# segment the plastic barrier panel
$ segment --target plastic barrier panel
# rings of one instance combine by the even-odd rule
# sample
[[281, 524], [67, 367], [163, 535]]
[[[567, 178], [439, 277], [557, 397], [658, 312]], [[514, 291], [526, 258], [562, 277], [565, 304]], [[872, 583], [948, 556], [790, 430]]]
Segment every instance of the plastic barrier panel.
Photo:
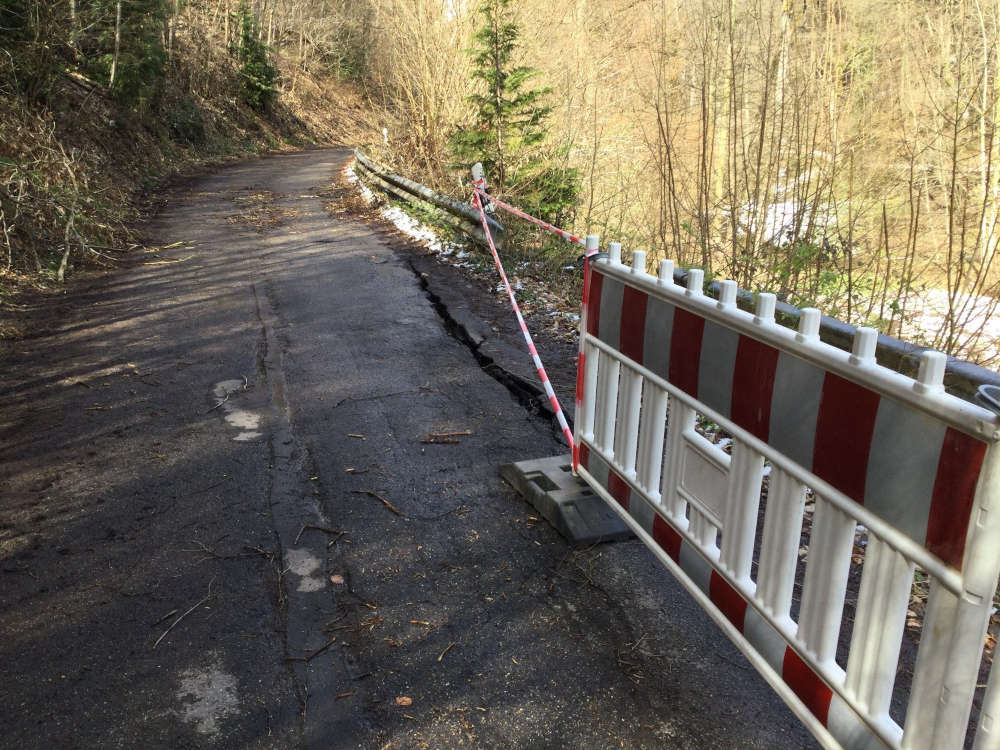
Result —
[[[797, 332], [774, 323], [774, 295], [760, 294], [755, 315], [736, 308], [736, 284], [723, 281], [718, 301], [702, 294], [702, 272], [691, 270], [687, 289], [674, 284], [672, 263], [661, 264], [658, 278], [645, 273], [645, 254], [635, 251], [633, 268], [620, 264], [620, 248], [612, 245], [610, 258], [590, 263], [586, 309], [582, 315], [575, 468], [693, 594], [826, 747], [961, 749], [980, 677], [984, 642], [1000, 568], [1000, 520], [996, 415], [943, 391], [944, 354], [924, 352], [916, 381], [875, 364], [876, 331], [860, 328], [850, 354], [818, 341], [819, 310], [804, 310]], [[910, 608], [915, 581], [929, 584], [912, 681], [897, 672], [905, 628], [918, 620]], [[976, 747], [1000, 747], [999, 687], [982, 699]]]

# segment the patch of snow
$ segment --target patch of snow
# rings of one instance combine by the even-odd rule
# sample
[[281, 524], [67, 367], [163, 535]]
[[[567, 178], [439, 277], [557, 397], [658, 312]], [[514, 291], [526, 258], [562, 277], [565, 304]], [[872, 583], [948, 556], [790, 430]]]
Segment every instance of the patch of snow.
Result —
[[371, 190], [359, 179], [352, 166], [347, 166], [349, 167], [344, 171], [349, 184], [357, 185], [364, 200], [370, 205], [378, 203], [380, 199], [376, 195], [372, 190]]
[[223, 670], [221, 661], [217, 658], [205, 668], [192, 668], [180, 672], [180, 688], [175, 695], [183, 705], [179, 713], [183, 720], [193, 725], [200, 734], [213, 737], [220, 734], [220, 721], [238, 712], [239, 703], [236, 678]]
[[297, 590], [301, 592], [312, 592], [324, 589], [325, 581], [321, 574], [317, 574], [322, 569], [322, 561], [306, 549], [289, 549], [286, 554], [286, 564], [290, 572], [300, 577], [299, 585]]
[[[1000, 300], [990, 296], [961, 295], [955, 302], [955, 324], [959, 341], [965, 341], [981, 330], [980, 347], [987, 356], [996, 356], [1000, 339]], [[946, 330], [949, 313], [949, 293], [943, 289], [928, 289], [910, 297], [907, 309], [903, 311], [904, 321], [904, 337], [931, 342], [940, 331]]]
[[240, 442], [252, 441], [263, 436], [260, 430], [261, 416], [246, 409], [237, 408], [229, 398], [235, 394], [245, 390], [246, 385], [244, 380], [226, 380], [216, 384], [212, 392], [223, 412], [225, 421], [232, 427], [240, 431], [233, 439]]

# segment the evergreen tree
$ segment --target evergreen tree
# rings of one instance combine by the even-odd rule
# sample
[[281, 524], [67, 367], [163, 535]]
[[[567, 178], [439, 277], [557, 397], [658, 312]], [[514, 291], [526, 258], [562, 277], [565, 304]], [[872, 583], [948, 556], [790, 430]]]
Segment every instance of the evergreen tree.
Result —
[[85, 73], [108, 85], [117, 100], [127, 108], [144, 113], [156, 108], [164, 87], [166, 72], [166, 52], [164, 48], [162, 34], [168, 12], [165, 0], [96, 0], [80, 4], [80, 12], [91, 32], [79, 41], [81, 48], [81, 67]]
[[277, 91], [278, 73], [270, 58], [270, 49], [260, 39], [257, 20], [245, 0], [242, 1], [238, 12], [239, 36], [232, 49], [239, 62], [244, 101], [255, 109], [264, 110], [273, 102]]
[[540, 73], [531, 67], [512, 65], [518, 45], [519, 32], [508, 0], [483, 0], [478, 11], [484, 23], [474, 37], [474, 48], [470, 50], [474, 63], [473, 77], [482, 83], [483, 92], [471, 95], [468, 99], [475, 109], [475, 121], [473, 125], [454, 134], [450, 141], [452, 152], [464, 167], [475, 161], [482, 161], [492, 188], [510, 195], [548, 221], [564, 221], [575, 206], [579, 190], [579, 175], [575, 169], [562, 167], [556, 162], [565, 152], [545, 147], [545, 121], [552, 109], [544, 103], [550, 88], [531, 88], [526, 85]]

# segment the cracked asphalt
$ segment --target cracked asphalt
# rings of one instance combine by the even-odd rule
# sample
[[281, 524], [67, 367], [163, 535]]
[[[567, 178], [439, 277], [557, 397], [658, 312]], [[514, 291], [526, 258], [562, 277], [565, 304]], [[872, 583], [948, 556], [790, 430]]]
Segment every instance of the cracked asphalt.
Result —
[[[172, 190], [145, 232], [159, 252], [142, 253], [112, 275], [69, 293], [55, 325], [9, 346], [3, 358], [0, 400], [0, 746], [20, 748], [342, 748], [547, 747], [792, 748], [815, 746], [809, 735], [701, 611], [637, 541], [574, 550], [500, 481], [499, 464], [565, 452], [549, 419], [511, 391], [509, 374], [530, 369], [518, 349], [516, 328], [490, 294], [424, 256], [382, 225], [326, 211], [321, 193], [340, 180], [349, 152], [321, 150], [275, 156], [235, 165]], [[548, 342], [564, 397], [571, 396], [572, 346], [541, 338], [543, 358]]]

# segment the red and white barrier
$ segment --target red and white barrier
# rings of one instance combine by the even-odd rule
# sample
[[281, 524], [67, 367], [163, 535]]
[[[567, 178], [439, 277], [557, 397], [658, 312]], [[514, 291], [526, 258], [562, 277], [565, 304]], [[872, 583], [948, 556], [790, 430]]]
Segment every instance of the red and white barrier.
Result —
[[[634, 252], [632, 268], [622, 265], [620, 247], [611, 245], [610, 258], [590, 264], [589, 294], [581, 326], [581, 362], [576, 423], [575, 468], [681, 581], [826, 747], [962, 748], [976, 686], [1000, 563], [999, 422], [994, 414], [943, 392], [944, 355], [925, 352], [916, 381], [878, 366], [874, 358], [876, 331], [860, 328], [851, 354], [818, 341], [819, 310], [804, 310], [798, 332], [774, 323], [774, 295], [760, 294], [755, 315], [736, 308], [736, 284], [723, 281], [718, 301], [702, 294], [702, 272], [691, 270], [687, 289], [674, 285], [672, 263], [661, 263], [658, 278], [646, 274], [644, 253]], [[905, 719], [899, 724], [889, 714], [915, 570], [918, 566], [932, 582]], [[1000, 687], [990, 687], [981, 716], [976, 747], [1000, 747]], [[845, 658], [841, 639], [851, 564], [863, 571]], [[699, 414], [732, 436], [731, 453], [721, 450], [694, 429]], [[854, 546], [859, 530], [868, 546]]]
[[[579, 238], [487, 195], [480, 166], [473, 199], [487, 233], [483, 199], [587, 249], [580, 327], [575, 437], [568, 436], [575, 470], [617, 513], [692, 594], [826, 748], [956, 750], [965, 743], [1000, 566], [1000, 417], [943, 391], [944, 354], [925, 351], [915, 380], [877, 365], [875, 329], [859, 328], [849, 354], [819, 341], [820, 311], [803, 309], [797, 332], [775, 323], [775, 295], [759, 294], [755, 314], [737, 309], [735, 282], [722, 281], [717, 301], [702, 294], [703, 271], [692, 269], [685, 289], [673, 283], [673, 263], [662, 261], [657, 278], [646, 273], [644, 252], [634, 252], [632, 268], [621, 264], [621, 246], [611, 242], [608, 259], [593, 261], [598, 237]], [[916, 570], [931, 582], [905, 717], [898, 723], [890, 711]], [[1000, 749], [1000, 669], [992, 671], [975, 735], [975, 750]], [[492, 243], [494, 257], [546, 389], [568, 433]], [[733, 437], [729, 453], [694, 429], [699, 416]], [[845, 601], [852, 567], [861, 571], [857, 602]]]

